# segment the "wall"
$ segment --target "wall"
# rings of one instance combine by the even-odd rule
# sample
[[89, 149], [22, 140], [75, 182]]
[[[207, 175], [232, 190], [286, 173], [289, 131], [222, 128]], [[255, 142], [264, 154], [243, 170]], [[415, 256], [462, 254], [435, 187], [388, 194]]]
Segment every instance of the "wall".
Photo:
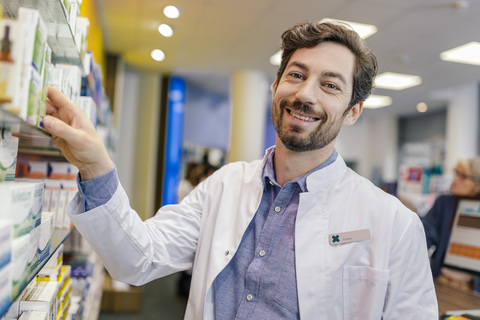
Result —
[[229, 98], [216, 93], [205, 90], [186, 80], [186, 99], [184, 121], [184, 140], [190, 143], [200, 145], [206, 147], [220, 149], [224, 151], [228, 150], [230, 139], [230, 128], [231, 106]]
[[119, 135], [116, 160], [116, 164], [121, 183], [130, 199], [131, 207], [137, 211], [143, 220], [155, 214], [154, 199], [157, 156], [157, 144], [159, 116], [160, 78], [157, 74], [132, 68], [126, 65], [123, 75], [123, 86], [121, 104], [116, 106], [116, 112], [120, 115], [116, 117]]

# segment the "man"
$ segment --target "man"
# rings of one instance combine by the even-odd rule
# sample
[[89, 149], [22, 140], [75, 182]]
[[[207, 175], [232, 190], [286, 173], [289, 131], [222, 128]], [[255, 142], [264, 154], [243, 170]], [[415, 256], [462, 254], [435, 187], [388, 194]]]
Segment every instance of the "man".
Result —
[[[401, 203], [349, 169], [333, 147], [341, 126], [354, 124], [362, 112], [363, 102], [370, 94], [377, 69], [376, 58], [356, 33], [345, 27], [333, 24], [305, 23], [291, 28], [282, 35], [282, 62], [273, 86], [272, 118], [277, 132], [276, 146], [268, 150], [262, 161], [230, 163], [203, 182], [179, 204], [162, 207], [155, 217], [143, 222], [129, 206], [127, 196], [117, 180], [114, 167], [93, 128], [75, 106], [53, 89], [49, 90], [49, 116], [44, 119], [46, 128], [69, 161], [78, 166], [80, 175], [80, 193], [69, 206], [72, 221], [100, 255], [112, 277], [129, 283], [142, 284], [168, 274], [193, 267], [192, 283], [185, 319], [438, 319], [436, 299], [428, 258], [423, 228], [417, 215], [404, 207]], [[96, 192], [98, 185], [111, 185], [104, 194]]]

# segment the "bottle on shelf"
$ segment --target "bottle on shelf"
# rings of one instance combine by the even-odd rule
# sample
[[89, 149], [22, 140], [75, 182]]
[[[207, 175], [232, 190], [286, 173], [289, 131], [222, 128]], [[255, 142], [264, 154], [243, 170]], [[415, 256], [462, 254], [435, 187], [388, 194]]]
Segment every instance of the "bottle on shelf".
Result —
[[13, 71], [14, 65], [14, 60], [11, 53], [12, 43], [10, 36], [10, 26], [5, 24], [3, 37], [0, 43], [0, 103], [4, 103], [11, 102], [13, 97], [12, 90], [13, 90], [10, 76]]

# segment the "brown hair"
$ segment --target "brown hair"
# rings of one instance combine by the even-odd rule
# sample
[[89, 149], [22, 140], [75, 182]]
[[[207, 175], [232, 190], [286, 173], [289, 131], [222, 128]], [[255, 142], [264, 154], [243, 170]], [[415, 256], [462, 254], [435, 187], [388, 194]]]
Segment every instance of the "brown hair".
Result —
[[314, 47], [323, 42], [331, 41], [343, 45], [349, 49], [356, 57], [354, 75], [353, 91], [349, 107], [352, 107], [359, 102], [366, 100], [373, 88], [374, 82], [378, 67], [376, 58], [372, 51], [368, 48], [364, 40], [354, 31], [349, 28], [345, 25], [330, 23], [319, 23], [307, 22], [302, 24], [298, 24], [285, 31], [282, 35], [282, 60], [279, 68], [277, 72], [277, 78], [279, 81], [283, 74], [287, 64], [292, 55], [297, 49]]

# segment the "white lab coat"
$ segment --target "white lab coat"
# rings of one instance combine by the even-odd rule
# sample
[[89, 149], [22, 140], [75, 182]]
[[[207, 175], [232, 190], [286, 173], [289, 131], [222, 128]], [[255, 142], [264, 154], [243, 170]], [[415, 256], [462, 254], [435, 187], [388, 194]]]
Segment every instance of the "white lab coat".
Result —
[[[295, 233], [295, 253], [299, 308], [302, 319], [430, 319], [438, 319], [437, 302], [429, 264], [423, 227], [417, 215], [406, 208], [397, 200], [348, 168], [339, 154], [334, 163], [311, 174], [307, 179], [308, 192], [300, 194]], [[262, 160], [249, 163], [239, 162], [226, 165], [202, 183], [178, 205], [165, 206], [152, 218], [143, 222], [130, 207], [125, 192], [120, 186], [108, 204], [83, 213], [79, 194], [70, 205], [69, 214], [74, 224], [101, 257], [108, 271], [114, 278], [129, 283], [139, 285], [177, 271], [193, 268], [191, 288], [185, 319], [214, 319], [214, 279], [233, 257], [240, 243], [243, 234], [258, 208], [263, 193], [261, 177]], [[351, 231], [369, 228], [372, 239], [345, 244], [329, 245], [329, 234]]]

